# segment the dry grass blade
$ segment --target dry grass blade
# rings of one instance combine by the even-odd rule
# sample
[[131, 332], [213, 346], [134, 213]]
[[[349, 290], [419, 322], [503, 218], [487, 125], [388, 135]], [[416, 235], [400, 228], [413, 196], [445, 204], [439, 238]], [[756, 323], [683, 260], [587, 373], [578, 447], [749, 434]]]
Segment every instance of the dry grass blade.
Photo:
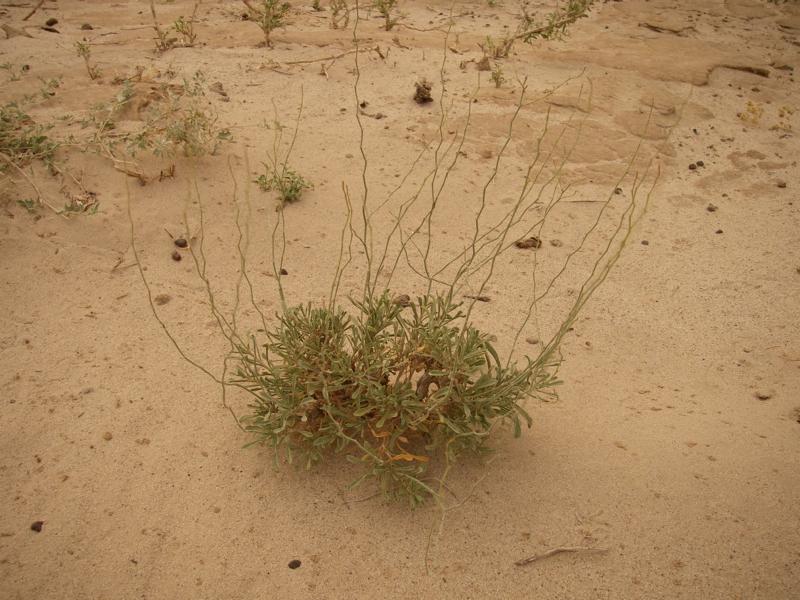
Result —
[[541, 554], [535, 555], [528, 558], [517, 561], [514, 564], [519, 567], [528, 565], [562, 553], [577, 553], [581, 552], [592, 553], [603, 553], [609, 550], [605, 548], [579, 547], [557, 547]]

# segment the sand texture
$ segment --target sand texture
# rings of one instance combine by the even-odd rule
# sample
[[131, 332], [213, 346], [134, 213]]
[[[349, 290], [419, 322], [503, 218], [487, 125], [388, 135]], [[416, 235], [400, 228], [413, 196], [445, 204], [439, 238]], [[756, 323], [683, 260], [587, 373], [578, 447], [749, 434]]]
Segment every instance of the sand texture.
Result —
[[[498, 89], [478, 67], [487, 34], [498, 39], [517, 25], [516, 3], [457, 2], [453, 6], [441, 0], [400, 0], [400, 21], [387, 33], [378, 15], [363, 8], [358, 28], [361, 108], [354, 99], [353, 28], [332, 30], [327, 0], [318, 13], [309, 2], [294, 2], [288, 26], [273, 31], [271, 50], [260, 46], [263, 36], [235, 1], [205, 0], [197, 12], [196, 45], [155, 53], [148, 1], [48, 0], [26, 21], [37, 1], [0, 2], [0, 65], [0, 103], [39, 93], [43, 80], [62, 78], [53, 95], [36, 99], [28, 110], [33, 119], [77, 136], [57, 153], [68, 175], [53, 175], [39, 162], [23, 169], [56, 209], [73, 197], [98, 211], [66, 217], [40, 206], [32, 214], [17, 201], [36, 197], [21, 174], [9, 171], [0, 193], [0, 593], [1, 599], [324, 599], [353, 598], [800, 599], [800, 218], [799, 121], [800, 5], [759, 0], [624, 0], [596, 2], [588, 17], [570, 26], [566, 39], [517, 43], [501, 64], [505, 80]], [[612, 273], [585, 307], [564, 344], [557, 400], [528, 402], [534, 425], [517, 440], [504, 428], [492, 438], [491, 464], [469, 458], [452, 470], [447, 501], [456, 505], [430, 543], [427, 571], [423, 556], [440, 514], [432, 503], [416, 510], [384, 502], [370, 485], [348, 489], [358, 470], [339, 458], [310, 471], [276, 463], [267, 448], [252, 447], [221, 404], [220, 387], [181, 358], [154, 319], [131, 249], [128, 191], [140, 258], [160, 316], [191, 358], [219, 374], [226, 349], [188, 250], [177, 250], [169, 234], [197, 243], [200, 192], [209, 276], [223, 310], [233, 307], [239, 262], [233, 198], [250, 197], [248, 258], [256, 301], [271, 320], [279, 307], [269, 241], [277, 197], [252, 184], [273, 144], [275, 116], [285, 126], [284, 151], [303, 98], [303, 113], [291, 162], [314, 186], [286, 209], [285, 292], [291, 304], [327, 298], [345, 212], [342, 183], [358, 198], [363, 184], [357, 110], [363, 123], [371, 202], [380, 203], [404, 181], [398, 201], [421, 179], [416, 172], [403, 181], [419, 153], [442, 137], [446, 146], [470, 124], [431, 229], [436, 261], [467, 244], [482, 188], [501, 150], [526, 77], [526, 97], [485, 207], [487, 223], [509, 211], [545, 123], [552, 128], [541, 147], [553, 150], [542, 177], [552, 174], [567, 142], [572, 151], [560, 174], [569, 191], [541, 231], [542, 247], [504, 252], [472, 317], [507, 354], [530, 296], [533, 260], [551, 277], [591, 224], [601, 201], [613, 195], [612, 216], [631, 198], [633, 172], [661, 169], [650, 204]], [[234, 138], [209, 157], [138, 157], [148, 183], [124, 175], [107, 156], [80, 149], [92, 105], [114, 99], [129, 78], [137, 96], [119, 119], [119, 130], [142, 125], [162, 83], [179, 84], [200, 69], [206, 78], [207, 100]], [[536, 340], [552, 332], [592, 265], [592, 251], [581, 252], [521, 335], [516, 356], [536, 356]], [[192, 1], [156, 2], [162, 26], [191, 13]], [[391, 285], [393, 293], [424, 293], [419, 277], [401, 268]], [[101, 76], [91, 81], [73, 44], [85, 38]], [[359, 288], [364, 266], [354, 265], [341, 282], [344, 297]], [[433, 103], [414, 103], [414, 82], [431, 81]], [[566, 546], [606, 550], [556, 553], [519, 567], [515, 562]], [[448, 118], [440, 132], [441, 80], [445, 81]], [[246, 413], [248, 400], [231, 392], [233, 412]], [[381, 240], [393, 222], [386, 213], [374, 231]], [[257, 312], [245, 306], [241, 325], [256, 324]], [[476, 294], [477, 281], [468, 281], [462, 295]], [[530, 3], [541, 15], [553, 3]], [[594, 250], [609, 231], [599, 228]]]

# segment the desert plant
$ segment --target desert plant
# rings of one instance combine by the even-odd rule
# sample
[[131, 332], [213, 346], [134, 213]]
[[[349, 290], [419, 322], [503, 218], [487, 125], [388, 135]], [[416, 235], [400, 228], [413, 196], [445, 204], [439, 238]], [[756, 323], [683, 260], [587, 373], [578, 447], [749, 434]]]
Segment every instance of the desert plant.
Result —
[[380, 14], [384, 19], [384, 29], [389, 32], [397, 22], [397, 18], [393, 16], [393, 12], [396, 8], [399, 0], [373, 0], [373, 6]]
[[346, 0], [331, 0], [330, 4], [331, 14], [331, 25], [333, 29], [346, 28], [348, 27], [350, 18], [350, 11]]
[[170, 29], [166, 30], [162, 29], [159, 23], [155, 7], [154, 0], [151, 0], [149, 5], [153, 23], [152, 25], [155, 35], [155, 44], [157, 53], [163, 53], [173, 48], [177, 41], [176, 37], [170, 37]]
[[205, 78], [202, 72], [198, 71], [189, 79], [185, 79], [181, 85], [171, 85], [164, 83], [148, 91], [147, 108], [143, 125], [137, 128], [117, 128], [117, 122], [139, 93], [132, 82], [126, 82], [122, 88], [109, 102], [96, 105], [83, 122], [83, 127], [91, 129], [92, 135], [85, 145], [112, 160], [115, 168], [137, 178], [144, 184], [148, 179], [134, 158], [141, 152], [148, 152], [161, 157], [172, 157], [179, 150], [186, 157], [199, 157], [215, 153], [220, 143], [231, 140], [230, 129], [219, 127], [217, 114], [206, 99]]
[[587, 16], [594, 0], [567, 0], [565, 4], [557, 6], [555, 10], [545, 15], [544, 19], [540, 20], [533, 14], [528, 11], [527, 0], [522, 3], [522, 12], [517, 31], [514, 37], [528, 43], [538, 38], [547, 40], [563, 38], [567, 32], [567, 27], [576, 21]]
[[490, 36], [487, 36], [484, 42], [479, 44], [483, 52], [484, 58], [500, 59], [507, 58], [509, 55], [516, 39], [514, 36], [507, 36], [497, 41]]
[[95, 80], [100, 76], [100, 69], [91, 63], [91, 49], [87, 42], [81, 41], [76, 41], [75, 46], [77, 55], [84, 60], [85, 66], [90, 79]]
[[24, 64], [18, 67], [12, 63], [7, 62], [0, 64], [0, 69], [7, 71], [9, 73], [10, 77], [9, 81], [12, 82], [19, 81], [22, 77], [22, 75], [30, 70], [30, 65]]
[[530, 418], [519, 404], [533, 386], [545, 385], [551, 379], [543, 365], [530, 369], [502, 364], [487, 335], [470, 326], [460, 327], [465, 312], [449, 295], [425, 295], [412, 302], [399, 302], [385, 292], [356, 301], [354, 317], [338, 307], [297, 306], [286, 311], [261, 345], [253, 344], [236, 348], [240, 358], [236, 379], [255, 395], [251, 413], [244, 421], [247, 430], [292, 460], [295, 453], [309, 466], [323, 459], [329, 451], [349, 451], [352, 461], [365, 466], [363, 478], [374, 477], [388, 497], [420, 503], [433, 492], [423, 477], [431, 460], [441, 453], [452, 463], [464, 452], [480, 451], [489, 432], [502, 420], [509, 420], [518, 436], [524, 423], [530, 425]]
[[[372, 479], [387, 497], [417, 503], [432, 497], [444, 507], [442, 491], [453, 463], [464, 453], [485, 451], [490, 434], [506, 422], [517, 435], [531, 422], [522, 405], [526, 397], [547, 398], [555, 385], [561, 345], [584, 306], [617, 261], [646, 205], [656, 178], [650, 160], [634, 172], [641, 144], [605, 199], [600, 201], [592, 224], [544, 283], [534, 258], [530, 297], [526, 300], [507, 355], [501, 359], [489, 335], [472, 324], [476, 303], [488, 300], [485, 292], [501, 257], [525, 237], [540, 240], [542, 227], [570, 188], [561, 182], [562, 171], [579, 138], [565, 135], [579, 126], [570, 116], [561, 132], [552, 132], [549, 112], [512, 204], [503, 216], [490, 218], [487, 213], [507, 150], [515, 136], [516, 119], [528, 103], [525, 79], [496, 158], [475, 196], [473, 227], [464, 233], [465, 245], [456, 249], [436, 244], [434, 226], [470, 130], [472, 97], [467, 100], [463, 126], [452, 139], [447, 135], [451, 100], [446, 95], [446, 51], [440, 73], [439, 137], [422, 150], [396, 189], [376, 201], [367, 180], [368, 161], [360, 112], [356, 111], [362, 160], [361, 187], [356, 198], [345, 183], [342, 187], [346, 210], [327, 302], [289, 304], [283, 285], [288, 209], [272, 211], [272, 269], [281, 307], [276, 323], [270, 323], [255, 298], [247, 266], [249, 225], [242, 227], [240, 201], [234, 197], [240, 264], [232, 312], [222, 311], [207, 273], [203, 242], [206, 237], [203, 204], [197, 190], [190, 199], [199, 205], [199, 241], [190, 247], [211, 311], [230, 348], [219, 377], [188, 356], [150, 302], [153, 313], [182, 356], [223, 386], [223, 404], [230, 409], [224, 393], [231, 386], [248, 394], [250, 409], [237, 423], [279, 454], [308, 466], [340, 452], [364, 470], [353, 485]], [[524, 328], [537, 324], [537, 307], [550, 296], [575, 256], [594, 250], [593, 266], [568, 302], [564, 313], [533, 356], [514, 362], [513, 353]], [[398, 269], [417, 275], [422, 291], [414, 298], [389, 292]], [[249, 291], [253, 309], [261, 319], [258, 331], [242, 328], [239, 319], [242, 284]], [[303, 98], [288, 152], [271, 152], [270, 173], [286, 172], [302, 114]], [[359, 284], [348, 290], [352, 307], [341, 307], [343, 276], [358, 263]], [[143, 283], [150, 290], [138, 252], [131, 218], [131, 242]], [[355, 103], [360, 103], [358, 45], [355, 59]], [[629, 179], [631, 193], [623, 197], [613, 192]], [[276, 126], [274, 148], [278, 148], [283, 128]], [[404, 188], [408, 193], [402, 201], [392, 202]]]
[[270, 48], [272, 44], [270, 37], [271, 33], [274, 29], [286, 26], [286, 17], [291, 6], [288, 2], [283, 2], [280, 0], [261, 0], [256, 6], [249, 0], [242, 0], [248, 11], [249, 19], [257, 24], [261, 29], [265, 37], [265, 45]]
[[493, 83], [494, 83], [496, 88], [500, 88], [506, 80], [503, 74], [502, 68], [499, 64], [495, 64], [492, 70], [490, 78]]
[[280, 199], [282, 203], [291, 203], [299, 200], [304, 190], [313, 188], [307, 180], [297, 173], [284, 165], [278, 170], [273, 170], [268, 164], [264, 163], [266, 172], [258, 177], [255, 181], [262, 191], [267, 191], [274, 190], [278, 191]]
[[197, 37], [194, 27], [197, 17], [197, 12], [202, 0], [196, 0], [194, 4], [191, 16], [187, 19], [180, 15], [173, 24], [172, 27], [181, 38], [181, 45], [185, 47], [191, 47], [195, 44]]

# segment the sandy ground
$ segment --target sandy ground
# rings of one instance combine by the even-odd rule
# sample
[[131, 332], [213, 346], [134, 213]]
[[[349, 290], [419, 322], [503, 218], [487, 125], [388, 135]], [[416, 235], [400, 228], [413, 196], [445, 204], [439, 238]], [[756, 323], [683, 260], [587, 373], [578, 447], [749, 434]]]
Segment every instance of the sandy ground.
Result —
[[[563, 174], [574, 190], [549, 222], [537, 257], [545, 271], [560, 262], [590, 222], [597, 205], [614, 187], [640, 139], [644, 158], [656, 158], [662, 173], [647, 212], [616, 268], [588, 305], [565, 344], [558, 401], [528, 404], [535, 425], [519, 439], [500, 431], [491, 468], [468, 460], [452, 475], [451, 488], [464, 503], [448, 514], [442, 534], [433, 538], [428, 573], [422, 558], [437, 510], [383, 504], [368, 488], [346, 489], [355, 472], [339, 460], [309, 473], [274, 464], [267, 450], [241, 448], [248, 440], [221, 406], [218, 386], [180, 359], [153, 317], [130, 250], [125, 177], [101, 157], [72, 150], [63, 158], [99, 200], [98, 213], [66, 219], [43, 209], [31, 216], [15, 200], [31, 196], [23, 181], [5, 191], [0, 226], [1, 378], [0, 597], [5, 598], [799, 598], [800, 582], [800, 227], [797, 120], [800, 16], [796, 3], [776, 6], [760, 0], [626, 0], [601, 3], [561, 41], [518, 44], [502, 64], [508, 82], [496, 90], [484, 75], [460, 163], [435, 221], [436, 248], [460, 247], [527, 75], [529, 98], [547, 97], [524, 107], [504, 175], [491, 190], [488, 215], [506, 211], [548, 109], [559, 125], [571, 116], [583, 123], [582, 136]], [[286, 292], [293, 303], [319, 300], [327, 293], [343, 216], [342, 180], [357, 190], [360, 174], [352, 53], [332, 62], [288, 63], [340, 54], [352, 48], [352, 31], [332, 31], [328, 13], [297, 5], [288, 28], [274, 32], [274, 50], [259, 48], [260, 31], [240, 18], [240, 4], [205, 0], [199, 12], [198, 45], [154, 55], [146, 2], [47, 1], [29, 21], [21, 21], [34, 2], [0, 3], [0, 21], [31, 33], [0, 41], [0, 62], [31, 67], [17, 82], [1, 71], [3, 102], [38, 89], [38, 78], [63, 77], [56, 94], [30, 111], [40, 121], [84, 113], [120, 90], [111, 80], [140, 66], [155, 79], [200, 69], [230, 95], [209, 97], [235, 138], [214, 157], [149, 161], [150, 170], [176, 163], [176, 178], [141, 186], [129, 178], [138, 246], [153, 293], [169, 295], [159, 312], [192, 357], [217, 371], [224, 349], [190, 260], [171, 261], [172, 243], [163, 228], [181, 235], [187, 185], [195, 179], [204, 204], [209, 269], [222, 306], [230, 307], [237, 266], [230, 166], [245, 187], [245, 148], [254, 174], [272, 141], [273, 100], [282, 122], [291, 125], [303, 90], [304, 113], [292, 162], [315, 186], [287, 210]], [[438, 94], [448, 3], [406, 1], [400, 23], [389, 33], [365, 13], [359, 36], [367, 50], [361, 54], [363, 114], [372, 198], [384, 198], [439, 128], [437, 103], [420, 107], [411, 100], [414, 80], [427, 76]], [[513, 28], [515, 4], [457, 3], [444, 80], [454, 101], [447, 140], [458, 130], [477, 80], [478, 42]], [[506, 353], [529, 291], [532, 250], [506, 253], [474, 317]], [[252, 187], [251, 260], [259, 303], [270, 313], [278, 308], [267, 239], [276, 198]], [[590, 262], [584, 256], [541, 312], [542, 329], [552, 328]], [[515, 561], [562, 546], [605, 548], [605, 553], [560, 554], [520, 568]], [[102, 78], [91, 83], [72, 44], [86, 37]], [[36, 167], [37, 181], [55, 204], [62, 204], [56, 179]], [[189, 12], [190, 1], [157, 5], [164, 23]], [[421, 291], [406, 273], [392, 285], [400, 291]], [[49, 16], [58, 18], [57, 34], [38, 29]], [[344, 280], [347, 292], [362, 276], [356, 269]], [[749, 101], [761, 116], [743, 121]], [[234, 410], [244, 413], [246, 400], [234, 396]], [[196, 227], [197, 203], [188, 210]]]

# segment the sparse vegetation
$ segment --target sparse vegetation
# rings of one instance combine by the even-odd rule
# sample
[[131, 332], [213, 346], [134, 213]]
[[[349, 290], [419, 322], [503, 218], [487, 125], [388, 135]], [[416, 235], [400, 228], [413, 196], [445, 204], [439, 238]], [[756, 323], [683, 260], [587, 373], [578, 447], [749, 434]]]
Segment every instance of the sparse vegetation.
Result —
[[514, 37], [528, 43], [538, 38], [547, 40], [560, 39], [566, 36], [568, 26], [580, 19], [587, 16], [594, 0], [567, 0], [565, 4], [560, 4], [557, 8], [540, 19], [533, 13], [529, 12], [527, 1], [522, 4], [521, 22]]
[[[420, 189], [387, 210], [388, 199], [373, 200], [365, 179], [359, 200], [343, 185], [346, 212], [328, 302], [288, 304], [282, 280], [288, 274], [282, 263], [286, 252], [286, 203], [295, 200], [307, 182], [288, 165], [302, 115], [302, 102], [288, 150], [280, 152], [284, 128], [275, 120], [273, 149], [257, 182], [263, 189], [278, 189], [282, 200], [272, 227], [272, 269], [282, 307], [276, 324], [270, 324], [252, 294], [253, 308], [261, 317], [263, 334], [239, 329], [239, 299], [231, 314], [222, 313], [205, 273], [205, 257], [195, 256], [214, 317], [231, 346], [221, 378], [187, 358], [222, 385], [247, 392], [251, 411], [236, 422], [282, 457], [309, 466], [339, 452], [364, 469], [354, 484], [374, 480], [386, 497], [418, 504], [431, 497], [444, 506], [443, 491], [450, 468], [466, 452], [484, 452], [489, 435], [506, 422], [517, 436], [530, 420], [521, 404], [526, 397], [543, 398], [551, 395], [560, 361], [559, 347], [587, 301], [618, 259], [650, 195], [641, 186], [655, 177], [648, 167], [634, 175], [633, 192], [623, 200], [612, 191], [579, 244], [550, 281], [537, 284], [535, 271], [532, 292], [505, 359], [494, 348], [491, 336], [472, 325], [476, 302], [489, 301], [485, 292], [499, 258], [523, 238], [541, 239], [540, 231], [551, 211], [571, 187], [559, 181], [566, 158], [555, 160], [560, 134], [554, 145], [542, 143], [550, 133], [546, 125], [536, 145], [551, 147], [531, 158], [516, 201], [498, 221], [487, 222], [488, 191], [499, 174], [505, 149], [515, 136], [514, 123], [527, 100], [524, 80], [503, 144], [475, 200], [476, 222], [459, 249], [436, 247], [431, 227], [445, 187], [460, 157], [470, 126], [469, 114], [449, 145], [443, 142], [450, 110], [441, 113], [440, 140], [425, 148], [427, 171], [419, 174]], [[594, 266], [570, 301], [567, 311], [534, 357], [512, 361], [514, 348], [526, 324], [536, 320], [537, 305], [549, 295], [577, 252], [589, 250], [589, 241], [604, 219], [612, 232], [596, 251]], [[404, 263], [425, 290], [412, 297], [390, 293], [393, 274]], [[358, 261], [363, 288], [348, 291], [352, 309], [339, 305], [344, 274]], [[240, 282], [247, 279], [247, 234], [239, 219], [241, 208], [234, 202], [240, 236]], [[543, 176], [539, 164], [557, 164], [555, 174]], [[206, 236], [200, 197], [200, 241]], [[616, 211], [607, 210], [615, 199], [623, 204]], [[379, 213], [388, 220], [378, 230]], [[446, 94], [444, 68], [440, 93]], [[162, 322], [173, 343], [187, 356]], [[428, 203], [421, 199], [430, 184]], [[362, 136], [359, 151], [367, 154]], [[361, 103], [356, 82], [356, 103]]]
[[495, 64], [494, 68], [492, 70], [490, 79], [494, 83], [496, 88], [500, 88], [506, 80], [503, 74], [502, 68], [499, 64]]
[[373, 0], [373, 8], [375, 8], [384, 19], [384, 29], [389, 32], [397, 22], [397, 18], [393, 15], [398, 3], [398, 0]]
[[331, 16], [331, 25], [333, 29], [346, 28], [348, 27], [350, 20], [350, 10], [346, 0], [331, 0], [330, 4]]
[[745, 123], [752, 125], [757, 125], [760, 121], [764, 113], [763, 107], [760, 103], [748, 100], [745, 106], [745, 109], [737, 114], [738, 118]]
[[265, 45], [270, 48], [272, 44], [270, 36], [273, 30], [278, 28], [283, 27], [287, 24], [286, 17], [291, 6], [288, 2], [283, 2], [280, 0], [260, 0], [256, 6], [251, 0], [242, 0], [248, 11], [248, 15], [249, 19], [258, 25], [264, 34], [265, 38]]
[[91, 49], [88, 43], [81, 41], [76, 41], [75, 46], [77, 55], [84, 60], [85, 66], [90, 79], [95, 80], [100, 77], [100, 71], [98, 67], [92, 64], [91, 59]]
[[282, 203], [292, 203], [299, 200], [304, 190], [311, 189], [312, 185], [300, 175], [291, 169], [284, 167], [279, 171], [272, 170], [270, 166], [265, 163], [264, 165], [266, 172], [257, 178], [256, 182], [262, 191], [277, 190]]

